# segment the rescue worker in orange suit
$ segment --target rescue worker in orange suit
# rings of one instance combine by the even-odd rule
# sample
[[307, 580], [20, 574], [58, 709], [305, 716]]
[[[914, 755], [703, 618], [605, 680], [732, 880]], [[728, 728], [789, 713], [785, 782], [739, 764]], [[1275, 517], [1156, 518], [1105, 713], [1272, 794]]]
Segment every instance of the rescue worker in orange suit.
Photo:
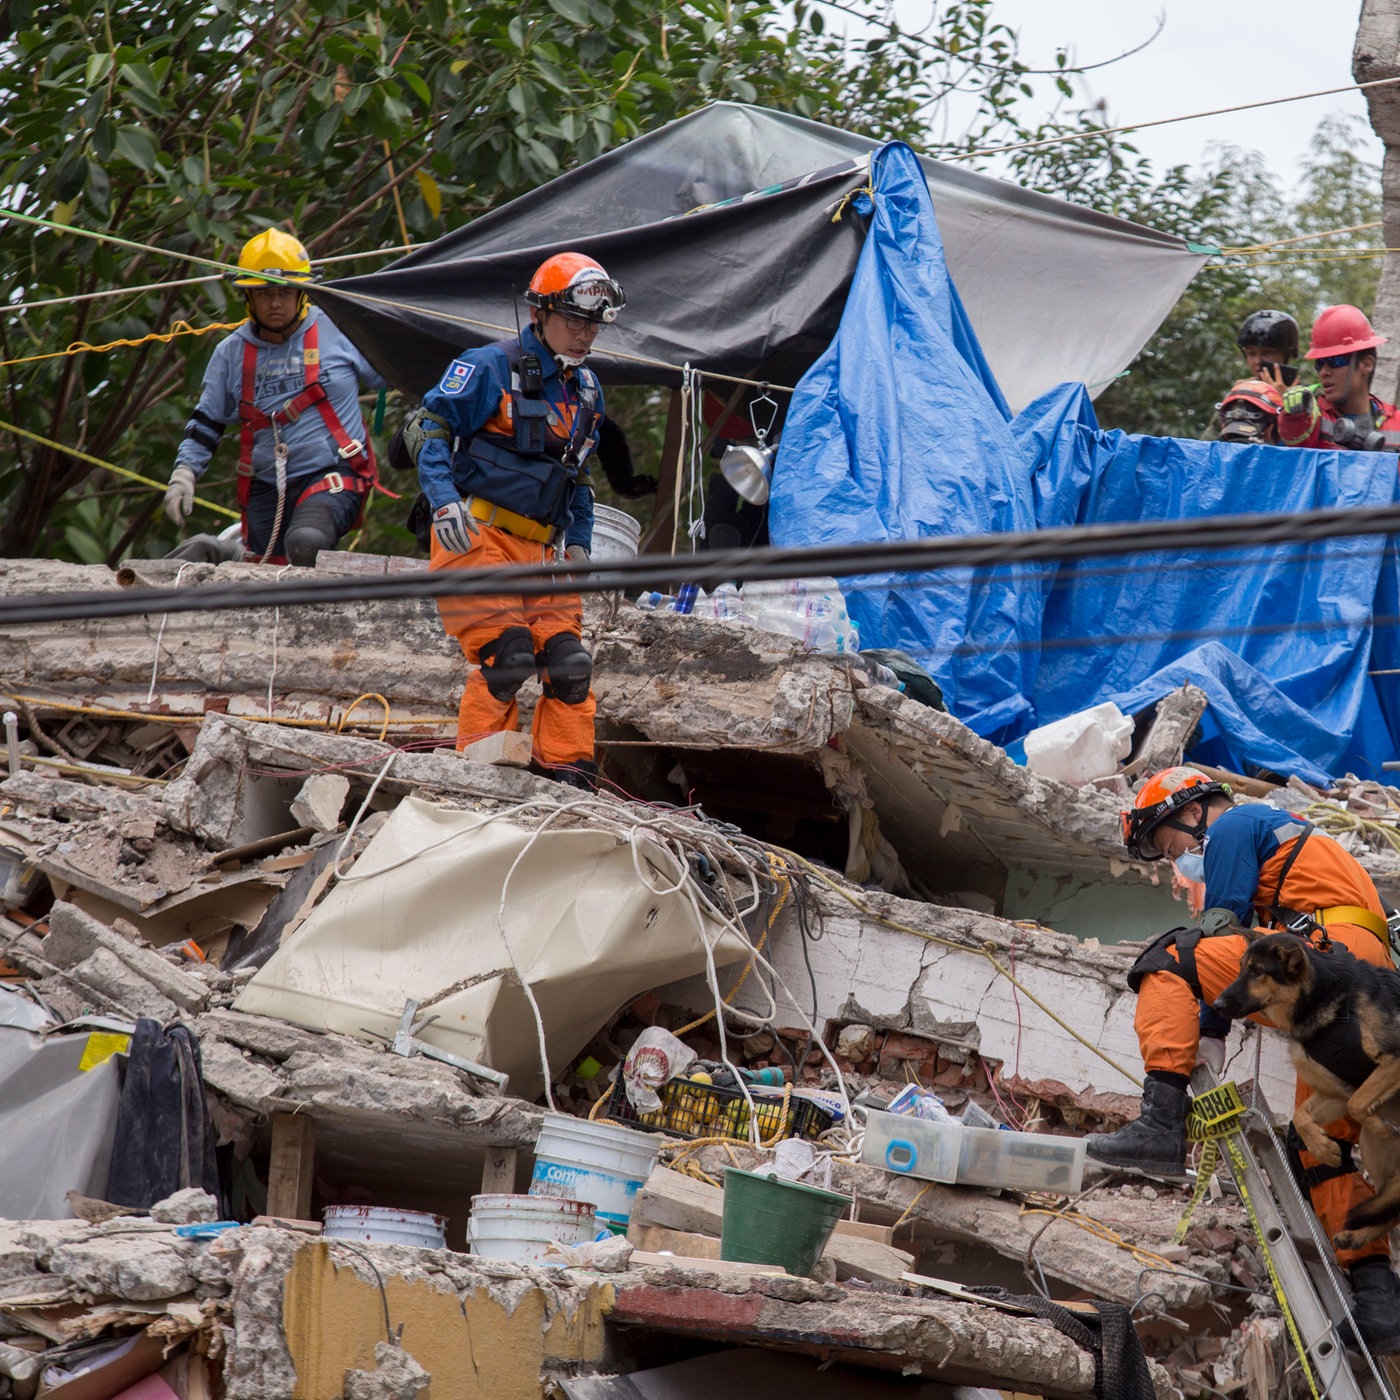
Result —
[[360, 388], [382, 388], [386, 384], [350, 341], [311, 303], [302, 287], [313, 279], [308, 252], [295, 237], [273, 228], [251, 238], [242, 249], [232, 284], [243, 292], [249, 320], [217, 346], [204, 375], [200, 398], [185, 429], [165, 498], [165, 514], [179, 527], [192, 511], [197, 480], [204, 474], [228, 424], [241, 423], [238, 495], [242, 542], [197, 535], [174, 550], [176, 556], [209, 560], [247, 556], [261, 562], [314, 566], [317, 551], [331, 548], [360, 521], [366, 496], [376, 483], [376, 469], [358, 399]]
[[[1247, 940], [1235, 929], [1253, 923], [1336, 942], [1367, 963], [1391, 965], [1385, 910], [1369, 875], [1339, 844], [1298, 816], [1261, 804], [1232, 805], [1228, 786], [1188, 766], [1178, 766], [1154, 774], [1141, 787], [1132, 810], [1123, 814], [1124, 842], [1131, 855], [1148, 860], [1168, 859], [1188, 879], [1204, 879], [1207, 907], [1199, 929], [1175, 929], [1147, 946], [1128, 976], [1138, 996], [1135, 1023], [1146, 1073], [1140, 1117], [1116, 1133], [1089, 1137], [1087, 1152], [1097, 1162], [1141, 1171], [1177, 1174], [1184, 1172], [1189, 1078], [1197, 1062], [1221, 1070], [1228, 1023], [1209, 1006], [1237, 975]], [[1400, 1284], [1392, 1271], [1386, 1239], [1337, 1255], [1350, 1273], [1356, 1327], [1374, 1354], [1400, 1354]], [[1340, 1231], [1349, 1208], [1373, 1194], [1353, 1163], [1351, 1147], [1344, 1146], [1341, 1167], [1325, 1167], [1294, 1139], [1296, 1164], [1329, 1237]], [[1328, 1135], [1354, 1146], [1358, 1125], [1344, 1119], [1327, 1126]], [[1299, 1083], [1297, 1103], [1312, 1092]]]
[[1364, 312], [1345, 304], [1326, 308], [1317, 316], [1305, 358], [1312, 361], [1320, 383], [1315, 390], [1298, 384], [1287, 387], [1265, 367], [1259, 376], [1277, 384], [1283, 393], [1283, 410], [1279, 420], [1280, 441], [1286, 446], [1358, 449], [1392, 449], [1400, 443], [1386, 441], [1384, 434], [1400, 432], [1400, 409], [1370, 393], [1377, 362], [1376, 349], [1389, 338], [1376, 334]]
[[[532, 321], [517, 337], [466, 352], [451, 363], [438, 385], [423, 397], [424, 440], [418, 454], [418, 476], [432, 516], [431, 569], [473, 569], [568, 559], [587, 562], [592, 543], [593, 499], [587, 472], [603, 415], [602, 387], [584, 363], [602, 326], [612, 323], [626, 302], [621, 288], [592, 257], [567, 251], [542, 263], [524, 295]], [[471, 667], [459, 711], [457, 748], [518, 725], [517, 693], [527, 678], [538, 674], [542, 688], [532, 726], [533, 760], [545, 774], [586, 789], [596, 780], [591, 656], [581, 643], [582, 599], [574, 595], [533, 598], [516, 596], [441, 598], [438, 603], [446, 631], [458, 639]]]

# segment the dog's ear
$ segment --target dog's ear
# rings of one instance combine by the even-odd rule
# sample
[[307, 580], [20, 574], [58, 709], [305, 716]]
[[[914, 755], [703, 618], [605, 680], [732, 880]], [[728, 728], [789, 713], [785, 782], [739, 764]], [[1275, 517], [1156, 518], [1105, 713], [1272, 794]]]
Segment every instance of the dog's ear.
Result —
[[1275, 954], [1282, 972], [1291, 980], [1302, 980], [1309, 972], [1307, 948], [1302, 939], [1291, 936], [1286, 936], [1279, 941], [1275, 950]]

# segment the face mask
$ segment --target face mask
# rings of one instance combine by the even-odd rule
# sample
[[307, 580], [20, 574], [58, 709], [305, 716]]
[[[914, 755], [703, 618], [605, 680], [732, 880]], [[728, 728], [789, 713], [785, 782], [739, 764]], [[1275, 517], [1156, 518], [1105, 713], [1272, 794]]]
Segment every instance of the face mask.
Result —
[[1195, 882], [1204, 882], [1204, 857], [1202, 852], [1196, 851], [1189, 851], [1174, 859], [1173, 864], [1178, 874], [1184, 879]]
[[558, 363], [566, 367], [578, 367], [584, 364], [587, 355], [573, 356], [554, 351], [554, 357]]

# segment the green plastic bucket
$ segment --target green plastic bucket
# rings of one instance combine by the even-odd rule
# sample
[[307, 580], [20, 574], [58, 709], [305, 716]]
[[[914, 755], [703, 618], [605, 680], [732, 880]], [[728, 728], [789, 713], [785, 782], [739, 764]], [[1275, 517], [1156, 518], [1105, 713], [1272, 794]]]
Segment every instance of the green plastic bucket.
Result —
[[811, 1275], [839, 1219], [852, 1205], [849, 1197], [807, 1185], [758, 1175], [735, 1168], [725, 1170], [720, 1258], [726, 1260], [780, 1265], [793, 1275]]

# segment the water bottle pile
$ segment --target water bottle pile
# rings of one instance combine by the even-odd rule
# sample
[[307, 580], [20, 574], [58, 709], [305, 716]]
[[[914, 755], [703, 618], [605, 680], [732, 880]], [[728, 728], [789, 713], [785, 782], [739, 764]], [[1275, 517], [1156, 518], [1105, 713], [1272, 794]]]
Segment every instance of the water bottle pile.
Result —
[[681, 612], [725, 622], [743, 622], [799, 640], [810, 651], [844, 654], [859, 651], [859, 634], [848, 614], [842, 591], [834, 577], [787, 580], [754, 581], [740, 587], [726, 581], [709, 594], [694, 584], [684, 584], [677, 595], [648, 592], [636, 598], [636, 605], [645, 610]]

